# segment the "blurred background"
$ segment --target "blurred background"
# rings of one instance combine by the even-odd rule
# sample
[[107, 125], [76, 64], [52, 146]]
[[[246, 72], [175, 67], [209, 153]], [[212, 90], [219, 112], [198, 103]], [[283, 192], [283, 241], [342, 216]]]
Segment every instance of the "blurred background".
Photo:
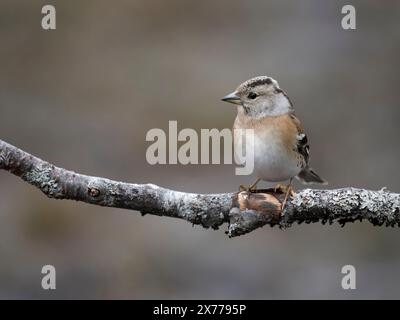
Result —
[[[252, 177], [234, 176], [234, 165], [148, 165], [144, 154], [150, 143], [145, 141], [146, 132], [153, 128], [168, 129], [168, 120], [178, 120], [178, 128], [231, 128], [237, 110], [219, 99], [245, 80], [256, 75], [269, 75], [277, 79], [292, 100], [311, 141], [312, 167], [330, 182], [328, 188], [352, 186], [376, 190], [384, 187], [399, 193], [400, 79], [399, 69], [400, 43], [400, 1], [350, 1], [357, 11], [357, 30], [341, 29], [341, 7], [349, 1], [237, 0], [215, 1], [154, 0], [70, 1], [2, 0], [0, 6], [0, 138], [59, 166], [83, 173], [138, 183], [150, 182], [173, 189], [203, 193], [236, 191], [239, 184], [251, 182]], [[347, 226], [297, 225], [287, 230], [265, 227], [242, 237], [230, 239], [224, 234], [225, 226], [219, 231], [207, 230], [180, 220], [151, 216], [142, 217], [137, 212], [48, 199], [37, 190], [9, 173], [0, 171], [0, 298], [170, 299], [213, 298], [226, 299], [399, 298], [400, 294], [400, 231], [358, 222]], [[57, 30], [45, 32], [41, 27], [41, 7], [46, 4], [54, 4], [57, 11]], [[57, 273], [57, 290], [48, 292], [41, 289], [41, 267], [47, 264], [55, 265]], [[347, 264], [355, 265], [357, 272], [357, 290], [341, 289], [341, 267]]]

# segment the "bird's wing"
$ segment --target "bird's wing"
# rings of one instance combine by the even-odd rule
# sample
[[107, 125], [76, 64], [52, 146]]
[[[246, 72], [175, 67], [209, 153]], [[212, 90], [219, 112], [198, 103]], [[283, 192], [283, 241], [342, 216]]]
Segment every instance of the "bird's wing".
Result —
[[308, 140], [300, 121], [294, 114], [291, 114], [290, 116], [293, 122], [296, 127], [298, 133], [296, 139], [297, 137], [296, 144], [297, 150], [303, 157], [305, 161], [305, 165], [307, 165], [309, 161], [309, 147]]

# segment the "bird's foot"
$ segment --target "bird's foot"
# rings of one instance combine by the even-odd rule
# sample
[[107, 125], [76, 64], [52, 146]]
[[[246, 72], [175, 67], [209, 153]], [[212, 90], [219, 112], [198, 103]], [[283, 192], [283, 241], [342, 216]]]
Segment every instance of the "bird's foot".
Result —
[[289, 200], [289, 197], [294, 197], [296, 194], [291, 184], [287, 185], [277, 184], [275, 188], [274, 187], [275, 192], [278, 190], [283, 193], [285, 194], [285, 198], [283, 200], [281, 207], [281, 215], [283, 216], [287, 201]]
[[258, 183], [261, 179], [259, 177], [253, 184], [247, 187], [248, 186], [241, 185], [239, 186], [239, 190], [240, 192], [244, 191], [251, 192], [256, 192], [257, 188], [256, 187]]
[[248, 192], [253, 193], [257, 190], [256, 186], [252, 185], [250, 186], [240, 185], [239, 188], [239, 192], [243, 192], [244, 191]]
[[276, 192], [278, 191], [284, 194], [285, 194], [289, 192], [291, 197], [295, 196], [296, 194], [296, 193], [291, 185], [277, 184], [274, 188], [274, 192]]
[[288, 188], [288, 186], [283, 184], [279, 184], [281, 183], [277, 184], [274, 188], [274, 191], [275, 193], [279, 191], [279, 192], [284, 193], [286, 193]]

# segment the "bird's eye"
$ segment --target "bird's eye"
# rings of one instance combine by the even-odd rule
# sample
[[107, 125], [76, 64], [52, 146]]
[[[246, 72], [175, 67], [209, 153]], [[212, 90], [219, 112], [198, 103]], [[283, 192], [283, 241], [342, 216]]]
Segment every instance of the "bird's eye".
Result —
[[255, 99], [257, 96], [257, 94], [253, 92], [251, 92], [248, 94], [248, 98], [251, 99]]

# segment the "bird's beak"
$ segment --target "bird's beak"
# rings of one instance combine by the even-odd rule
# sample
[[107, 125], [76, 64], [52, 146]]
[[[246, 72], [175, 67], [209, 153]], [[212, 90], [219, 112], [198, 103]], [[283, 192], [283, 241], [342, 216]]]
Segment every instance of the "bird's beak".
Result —
[[227, 102], [235, 104], [240, 105], [241, 103], [240, 99], [236, 92], [233, 92], [223, 97], [221, 100]]

